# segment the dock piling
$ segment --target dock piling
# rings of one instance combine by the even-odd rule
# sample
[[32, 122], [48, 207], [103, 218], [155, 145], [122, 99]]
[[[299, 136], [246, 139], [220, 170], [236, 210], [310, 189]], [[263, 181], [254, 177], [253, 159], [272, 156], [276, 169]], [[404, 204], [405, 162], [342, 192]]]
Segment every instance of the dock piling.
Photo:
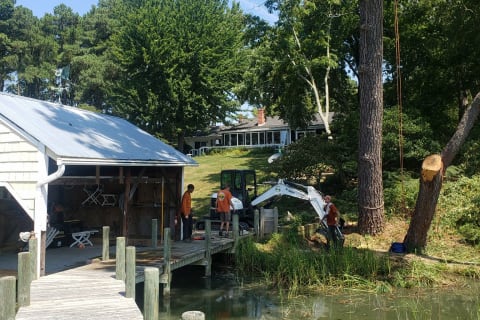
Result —
[[159, 269], [152, 267], [146, 267], [144, 271], [145, 275], [144, 298], [144, 320], [158, 320], [158, 311], [159, 289]]
[[103, 235], [102, 248], [102, 261], [105, 261], [109, 260], [109, 239], [110, 227], [108, 226], [103, 226], [103, 230], [102, 237]]
[[125, 281], [125, 241], [126, 243], [125, 237], [117, 237], [116, 242], [116, 258], [115, 256], [116, 263], [116, 279], [119, 280]]
[[169, 296], [170, 292], [171, 280], [172, 276], [171, 271], [171, 247], [170, 228], [165, 228], [164, 231], [164, 256], [163, 275], [163, 279], [165, 280], [163, 284], [163, 292], [164, 296]]
[[135, 299], [136, 271], [136, 250], [135, 246], [128, 246], [126, 249], [126, 272], [125, 291], [125, 295], [127, 298], [131, 298]]
[[158, 219], [152, 219], [152, 233], [151, 244], [152, 248], [157, 248], [158, 229]]
[[212, 235], [211, 226], [211, 220], [206, 218], [205, 223], [205, 259], [206, 263], [205, 270], [205, 276], [211, 276], [211, 266], [212, 262], [211, 255], [211, 245], [212, 247], [211, 238], [211, 233]]
[[31, 270], [31, 254], [28, 252], [22, 252], [18, 254], [18, 302], [19, 306], [30, 306], [30, 287], [32, 275]]
[[3, 301], [0, 304], [0, 319], [13, 320], [15, 319], [16, 295], [16, 278], [13, 276], [6, 276], [0, 278], [0, 301]]
[[35, 237], [33, 237], [29, 239], [29, 248], [31, 268], [31, 272], [32, 276], [31, 280], [35, 280], [38, 279], [37, 269], [38, 255], [38, 239]]

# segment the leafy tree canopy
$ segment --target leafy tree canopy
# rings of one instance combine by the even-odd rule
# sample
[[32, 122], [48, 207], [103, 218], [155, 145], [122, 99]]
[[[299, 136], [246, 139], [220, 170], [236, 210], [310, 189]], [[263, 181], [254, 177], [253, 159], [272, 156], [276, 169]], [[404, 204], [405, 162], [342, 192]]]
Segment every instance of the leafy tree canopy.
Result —
[[125, 14], [121, 29], [112, 38], [112, 56], [119, 68], [119, 75], [111, 89], [113, 111], [152, 133], [168, 139], [192, 133], [213, 123], [223, 120], [236, 111], [239, 106], [235, 93], [235, 87], [241, 80], [246, 61], [243, 43], [242, 30], [244, 26], [243, 16], [237, 5], [229, 7], [227, 1], [209, 0], [205, 1], [189, 0], [170, 1], [156, 0], [148, 0], [141, 6]]

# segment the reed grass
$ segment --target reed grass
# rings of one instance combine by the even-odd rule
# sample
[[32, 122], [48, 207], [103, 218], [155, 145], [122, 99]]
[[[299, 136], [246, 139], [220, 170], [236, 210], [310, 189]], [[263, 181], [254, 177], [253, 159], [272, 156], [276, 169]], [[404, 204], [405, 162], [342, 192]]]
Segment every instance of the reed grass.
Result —
[[[360, 250], [350, 247], [333, 250], [311, 250], [294, 231], [286, 231], [286, 234], [274, 234], [267, 243], [256, 243], [252, 240], [242, 241], [236, 254], [236, 263], [238, 270], [250, 274], [261, 274], [270, 285], [282, 290], [286, 290], [290, 296], [312, 288], [325, 289], [329, 287], [346, 287], [374, 291], [378, 288], [378, 279], [388, 279], [390, 268], [391, 270], [389, 259], [376, 255], [371, 250]], [[383, 283], [381, 287], [384, 292], [388, 286]]]

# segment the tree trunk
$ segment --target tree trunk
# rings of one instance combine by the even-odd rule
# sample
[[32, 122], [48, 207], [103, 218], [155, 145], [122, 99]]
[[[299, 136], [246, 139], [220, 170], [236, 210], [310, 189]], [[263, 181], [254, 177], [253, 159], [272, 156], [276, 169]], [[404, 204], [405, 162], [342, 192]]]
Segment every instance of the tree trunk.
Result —
[[179, 132], [177, 138], [177, 149], [181, 152], [183, 153], [184, 152], [185, 140], [185, 133], [183, 130]]
[[405, 238], [404, 243], [408, 252], [413, 252], [422, 253], [426, 247], [427, 241], [427, 236], [436, 208], [443, 181], [442, 176], [459, 151], [476, 121], [480, 112], [480, 93], [478, 93], [473, 102], [464, 113], [455, 133], [445, 147], [440, 155], [432, 155], [426, 158], [422, 165], [422, 174], [420, 180], [420, 187], [414, 212]]
[[410, 252], [416, 251], [417, 253], [421, 253], [424, 249], [427, 239], [427, 234], [434, 216], [435, 211], [442, 184], [443, 168], [443, 163], [440, 155], [430, 155], [423, 161], [420, 182], [420, 187], [415, 209], [414, 214], [412, 217], [407, 234], [403, 242]]
[[376, 235], [384, 230], [384, 211], [381, 150], [382, 142], [383, 100], [382, 73], [383, 43], [383, 0], [360, 0], [360, 54], [359, 77], [360, 118], [358, 175], [359, 231], [362, 234]]

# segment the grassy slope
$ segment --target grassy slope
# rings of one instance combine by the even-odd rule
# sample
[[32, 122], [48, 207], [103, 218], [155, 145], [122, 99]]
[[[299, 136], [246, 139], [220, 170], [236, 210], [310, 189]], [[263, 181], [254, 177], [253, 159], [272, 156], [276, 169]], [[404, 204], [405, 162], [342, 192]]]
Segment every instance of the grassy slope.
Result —
[[220, 188], [220, 171], [226, 169], [255, 169], [257, 173], [257, 182], [268, 179], [268, 164], [267, 159], [275, 152], [271, 149], [253, 150], [242, 150], [236, 149], [220, 153], [216, 153], [209, 155], [195, 157], [194, 160], [200, 165], [196, 167], [187, 167], [185, 170], [185, 185], [191, 183], [195, 185], [195, 190], [192, 196], [192, 205], [198, 217], [207, 214], [210, 206], [210, 196]]

